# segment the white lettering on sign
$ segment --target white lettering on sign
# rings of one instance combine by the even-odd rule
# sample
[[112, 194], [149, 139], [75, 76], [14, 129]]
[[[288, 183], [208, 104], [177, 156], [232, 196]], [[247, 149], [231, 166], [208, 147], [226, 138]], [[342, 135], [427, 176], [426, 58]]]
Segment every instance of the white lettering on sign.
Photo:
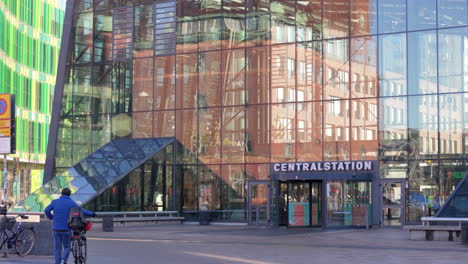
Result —
[[351, 170], [366, 171], [370, 171], [373, 169], [373, 165], [372, 161], [344, 161], [340, 162], [309, 162], [287, 163], [273, 163], [273, 170], [276, 172], [306, 172], [329, 171], [347, 171]]

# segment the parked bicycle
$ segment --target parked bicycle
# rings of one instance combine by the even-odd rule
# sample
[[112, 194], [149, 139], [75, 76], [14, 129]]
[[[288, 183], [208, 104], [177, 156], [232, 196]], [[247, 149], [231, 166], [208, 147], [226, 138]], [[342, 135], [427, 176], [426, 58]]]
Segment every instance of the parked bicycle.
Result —
[[85, 235], [87, 230], [91, 230], [92, 225], [91, 222], [87, 222], [85, 228], [81, 229], [72, 229], [72, 234], [71, 249], [75, 264], [85, 264], [87, 260], [87, 240]]
[[[15, 217], [10, 217], [6, 215], [7, 211], [4, 207], [0, 209], [0, 215], [2, 215], [0, 222], [0, 252], [5, 246], [7, 249], [14, 249], [17, 255], [24, 256], [30, 253], [34, 245], [36, 235], [33, 227], [22, 227], [22, 219], [27, 219], [30, 217], [20, 214]], [[19, 218], [19, 222], [15, 220]], [[14, 227], [17, 222], [16, 228]]]

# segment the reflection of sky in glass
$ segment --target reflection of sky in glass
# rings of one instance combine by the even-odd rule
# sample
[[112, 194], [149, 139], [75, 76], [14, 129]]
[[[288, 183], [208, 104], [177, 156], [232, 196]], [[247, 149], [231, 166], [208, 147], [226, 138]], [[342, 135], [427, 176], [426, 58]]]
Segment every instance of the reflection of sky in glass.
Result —
[[106, 190], [107, 187], [116, 182], [129, 173], [142, 163], [151, 158], [155, 153], [160, 151], [174, 140], [171, 138], [158, 138], [156, 139], [133, 139], [115, 140], [110, 142], [83, 160], [78, 163], [63, 174], [69, 176], [58, 176], [42, 186], [42, 187], [27, 197], [13, 208], [13, 211], [29, 211], [38, 212], [43, 211], [48, 204], [54, 199], [58, 198], [62, 189], [68, 186], [72, 191], [72, 199], [79, 204], [84, 204], [98, 194]]

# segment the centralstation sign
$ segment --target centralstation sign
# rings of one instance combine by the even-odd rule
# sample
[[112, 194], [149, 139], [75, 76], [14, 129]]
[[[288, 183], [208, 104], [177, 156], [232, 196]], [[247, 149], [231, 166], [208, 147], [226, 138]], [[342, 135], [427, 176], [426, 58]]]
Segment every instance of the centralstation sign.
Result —
[[10, 94], [0, 94], [0, 154], [11, 154], [15, 153], [15, 139], [16, 141], [15, 132], [15, 108], [14, 95]]
[[344, 171], [372, 171], [374, 168], [374, 163], [371, 161], [332, 161], [328, 162], [303, 162], [281, 163], [273, 163], [271, 166], [273, 172], [285, 173], [290, 172], [326, 172], [337, 171], [335, 172]]

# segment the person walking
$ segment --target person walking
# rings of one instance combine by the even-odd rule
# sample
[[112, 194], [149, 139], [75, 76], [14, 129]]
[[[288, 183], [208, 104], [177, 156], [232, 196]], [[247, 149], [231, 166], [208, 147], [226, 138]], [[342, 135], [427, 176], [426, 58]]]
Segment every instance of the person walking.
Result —
[[[76, 207], [80, 206], [74, 201], [70, 198], [71, 192], [70, 188], [64, 188], [61, 192], [62, 195], [57, 199], [53, 200], [45, 209], [45, 213], [48, 218], [53, 221], [52, 225], [54, 245], [55, 264], [66, 264], [70, 253], [70, 247], [72, 234], [68, 225], [68, 220], [70, 209]], [[83, 209], [82, 208], [84, 216], [90, 216], [95, 217], [96, 213]], [[62, 246], [63, 248], [63, 255], [62, 252]], [[51, 213], [53, 210], [53, 214]]]

